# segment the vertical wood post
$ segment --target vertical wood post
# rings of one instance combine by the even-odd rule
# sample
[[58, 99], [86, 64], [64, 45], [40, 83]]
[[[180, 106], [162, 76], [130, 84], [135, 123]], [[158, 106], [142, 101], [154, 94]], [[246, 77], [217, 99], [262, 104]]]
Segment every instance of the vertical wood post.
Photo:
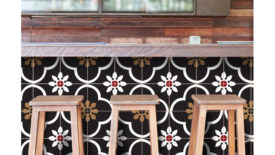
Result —
[[228, 151], [229, 151], [229, 155], [235, 155], [235, 110], [228, 110], [228, 138], [229, 136], [228, 142], [229, 146]]
[[119, 107], [118, 109], [117, 105], [113, 105], [112, 114], [111, 128], [110, 133], [110, 140], [109, 151], [109, 155], [116, 155], [117, 142], [118, 134], [118, 129], [119, 113]]
[[151, 155], [159, 155], [158, 139], [157, 122], [156, 113], [156, 109], [155, 105], [150, 105], [149, 112], [149, 125], [150, 135], [151, 151]]

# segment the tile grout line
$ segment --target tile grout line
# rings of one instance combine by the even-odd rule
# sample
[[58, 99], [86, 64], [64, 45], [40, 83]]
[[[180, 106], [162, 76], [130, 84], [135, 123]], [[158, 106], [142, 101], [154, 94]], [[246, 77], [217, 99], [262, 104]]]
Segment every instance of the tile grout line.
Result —
[[[225, 69], [225, 58], [222, 58], [223, 68], [223, 72]], [[250, 88], [250, 100], [252, 100], [253, 95], [252, 97], [253, 92], [251, 91], [254, 89]], [[35, 70], [36, 69], [32, 68], [32, 79], [34, 79]], [[63, 58], [58, 58], [60, 59], [59, 62], [60, 65], [59, 66], [60, 72], [62, 67], [61, 66], [62, 61], [60, 60]], [[211, 83], [200, 83], [197, 85], [211, 85]], [[252, 74], [253, 69], [251, 67], [250, 69], [250, 77], [252, 80]], [[116, 71], [116, 59], [114, 59], [114, 71]], [[157, 83], [145, 83], [145, 85], [157, 85]], [[192, 82], [188, 83], [183, 83], [183, 85], [194, 85], [194, 83], [190, 83]], [[250, 129], [251, 133], [253, 129], [253, 125], [251, 122], [250, 124]], [[170, 73], [170, 59], [172, 58], [169, 58], [168, 63], [169, 71]], [[196, 69], [196, 74], [195, 72], [196, 77], [196, 81], [197, 81], [198, 69], [197, 67]], [[226, 119], [224, 115], [223, 116], [223, 125], [225, 125], [225, 123]], [[32, 88], [32, 99], [34, 96], [34, 88]], [[168, 101], [169, 107], [171, 106], [170, 101], [170, 96], [167, 98], [169, 98]], [[79, 85], [88, 84], [86, 83], [75, 83], [76, 85], [81, 84]], [[168, 114], [169, 125], [170, 127], [170, 115], [168, 112], [169, 116]], [[141, 70], [142, 75], [141, 76], [143, 81], [143, 67]], [[88, 67], [87, 69], [87, 79], [89, 78], [88, 75], [89, 74]], [[91, 85], [96, 84], [94, 85], [98, 85], [103, 83], [92, 83]], [[139, 84], [138, 85], [141, 83], [129, 83], [129, 85]], [[251, 83], [236, 83], [239, 84], [243, 84], [247, 85]], [[88, 87], [86, 91], [86, 94], [88, 98]], [[61, 123], [62, 117], [60, 116], [59, 115], [60, 119], [60, 125]], [[196, 86], [196, 94], [198, 93], [198, 89]], [[141, 94], [143, 94], [143, 88], [141, 88]], [[181, 112], [185, 110], [180, 111], [182, 110], [176, 111], [175, 109], [175, 112]], [[23, 84], [32, 84], [30, 83], [20, 83]], [[110, 111], [100, 111], [103, 112], [112, 112]], [[253, 146], [253, 143], [250, 143], [250, 147], [251, 146]], [[142, 125], [142, 134], [143, 132], [143, 123]], [[156, 111], [159, 112], [167, 112], [165, 111]], [[87, 134], [88, 132], [88, 124], [87, 126]], [[250, 148], [250, 152], [251, 150], [253, 151], [252, 147]], [[38, 85], [44, 83], [37, 83]], [[198, 57], [196, 57], [196, 60], [198, 60]], [[225, 151], [223, 151], [223, 154], [225, 154]], [[96, 138], [91, 138], [94, 139], [98, 139]], [[170, 151], [169, 150], [169, 155], [170, 155]], [[88, 152], [88, 148], [87, 146], [87, 150]], [[148, 138], [143, 138], [146, 139]], [[87, 145], [88, 147], [88, 142]], [[142, 145], [143, 147], [143, 142]], [[46, 82], [45, 84], [47, 84]], [[24, 139], [23, 137], [22, 139]], [[129, 137], [128, 139], [130, 139]], [[205, 139], [207, 139], [206, 137]], [[60, 152], [61, 154], [61, 151]], [[143, 152], [142, 153], [143, 155]]]
[[[168, 61], [168, 72], [171, 72], [171, 65], [170, 67], [171, 62], [171, 58], [169, 58]], [[168, 125], [171, 126], [171, 117], [169, 112], [168, 115]], [[169, 94], [168, 99], [169, 111], [171, 106], [170, 99], [171, 99]], [[171, 151], [170, 150], [168, 151], [169, 155], [171, 154]]]
[[[143, 73], [144, 75], [143, 67], [141, 67], [141, 78], [143, 81]], [[143, 141], [141, 144], [141, 155], [143, 155]], [[142, 122], [141, 125], [141, 133], [143, 136], [143, 123], [145, 122]], [[143, 86], [141, 89], [141, 95], [143, 95]], [[143, 56], [142, 58], [144, 58]]]

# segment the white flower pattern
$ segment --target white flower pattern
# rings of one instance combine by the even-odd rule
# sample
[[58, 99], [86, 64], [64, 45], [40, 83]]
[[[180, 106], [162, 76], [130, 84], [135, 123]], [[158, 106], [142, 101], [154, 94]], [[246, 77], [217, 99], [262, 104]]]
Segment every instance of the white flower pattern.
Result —
[[[122, 142], [123, 141], [127, 140], [128, 139], [124, 136], [123, 135], [123, 130], [119, 130], [121, 131], [118, 131], [118, 138], [117, 142], [120, 147], [123, 147], [124, 146]], [[110, 143], [110, 131], [108, 130], [106, 130], [107, 136], [105, 136], [104, 135], [103, 140], [107, 141], [107, 142], [106, 146], [109, 147]]]
[[52, 91], [53, 93], [57, 91], [58, 89], [58, 94], [60, 97], [63, 93], [63, 91], [68, 92], [69, 92], [69, 91], [68, 87], [72, 85], [73, 84], [69, 81], [68, 80], [69, 76], [67, 75], [63, 77], [63, 76], [62, 72], [59, 72], [57, 78], [56, 76], [52, 76], [52, 79], [55, 80], [48, 83], [48, 84], [53, 87]]
[[222, 94], [225, 95], [227, 91], [230, 92], [232, 92], [232, 88], [231, 87], [236, 85], [236, 83], [232, 81], [231, 82], [232, 76], [233, 75], [231, 75], [227, 77], [225, 72], [224, 71], [221, 75], [221, 77], [220, 77], [216, 75], [215, 77], [217, 81], [212, 82], [212, 85], [216, 87], [217, 87], [215, 91], [216, 93], [221, 91]]
[[217, 147], [221, 146], [222, 150], [225, 150], [228, 144], [228, 132], [226, 131], [226, 127], [222, 127], [221, 132], [217, 130], [215, 130], [215, 131], [217, 135], [218, 136], [214, 136], [213, 135], [212, 140], [217, 141], [216, 145], [214, 146]]
[[54, 147], [58, 145], [58, 149], [61, 150], [62, 150], [64, 144], [67, 148], [69, 145], [70, 144], [66, 141], [71, 141], [72, 138], [70, 137], [72, 136], [68, 136], [69, 130], [65, 130], [63, 133], [63, 128], [60, 126], [58, 129], [58, 131], [52, 130], [52, 132], [53, 136], [50, 136], [49, 139], [51, 141], [53, 141], [52, 147]]
[[159, 140], [164, 142], [161, 143], [161, 147], [167, 146], [167, 149], [170, 150], [171, 150], [172, 146], [177, 147], [178, 147], [177, 141], [181, 140], [181, 139], [178, 135], [177, 137], [178, 130], [176, 130], [172, 131], [172, 128], [169, 126], [167, 129], [167, 131], [161, 130], [161, 132], [162, 136], [159, 136]]
[[176, 81], [178, 77], [177, 75], [173, 76], [172, 76], [171, 72], [168, 72], [167, 75], [167, 77], [163, 76], [161, 76], [162, 81], [158, 82], [157, 84], [162, 87], [164, 87], [161, 90], [162, 93], [166, 91], [167, 91], [167, 95], [170, 96], [172, 93], [172, 91], [177, 92], [178, 92], [178, 89], [176, 87], [181, 85], [180, 82]]
[[109, 88], [107, 88], [107, 92], [113, 91], [111, 92], [113, 93], [111, 94], [116, 95], [119, 90], [119, 92], [123, 92], [123, 91], [122, 87], [125, 86], [126, 86], [126, 82], [122, 81], [123, 77], [123, 75], [117, 76], [117, 74], [115, 71], [112, 75], [112, 77], [108, 76], [106, 76], [106, 79], [109, 81], [105, 81], [103, 84], [103, 85]]

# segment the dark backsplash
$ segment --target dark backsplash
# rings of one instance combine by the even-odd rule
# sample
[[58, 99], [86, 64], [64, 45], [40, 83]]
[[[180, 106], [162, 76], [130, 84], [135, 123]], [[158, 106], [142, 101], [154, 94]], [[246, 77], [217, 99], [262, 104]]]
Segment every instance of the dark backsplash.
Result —
[[[160, 153], [166, 155], [187, 154], [192, 115], [192, 105], [191, 94], [236, 94], [244, 98], [248, 101], [244, 108], [244, 112], [246, 140], [246, 155], [253, 155], [253, 58], [109, 58], [105, 58], [22, 58], [22, 101], [21, 105], [22, 113], [22, 154], [27, 155], [28, 149], [30, 128], [31, 112], [31, 108], [28, 103], [30, 100], [39, 95], [85, 95], [82, 105], [84, 142], [86, 154], [92, 155], [99, 154], [103, 155], [108, 154], [108, 144], [111, 115], [111, 108], [109, 101], [112, 94], [157, 94], [161, 100], [161, 104], [157, 106], [157, 113], [159, 136]], [[119, 133], [118, 154], [130, 153], [132, 155], [149, 155], [150, 151], [148, 130], [148, 113], [139, 111], [120, 112]], [[50, 112], [46, 115], [45, 147], [44, 152], [55, 155], [66, 155], [72, 151], [71, 147], [70, 134], [69, 113]], [[226, 142], [222, 140], [220, 146], [215, 146], [217, 142], [213, 138], [220, 131], [222, 135], [225, 127], [227, 133], [227, 113], [222, 111], [216, 111], [207, 113], [206, 135], [205, 136], [204, 154], [214, 153], [218, 155], [226, 155], [228, 146]], [[66, 141], [60, 144], [53, 145], [54, 141], [51, 136], [54, 136], [55, 131], [62, 133]], [[223, 142], [227, 149], [222, 149]], [[57, 86], [55, 81], [59, 81]], [[223, 81], [221, 85], [219, 81]]]

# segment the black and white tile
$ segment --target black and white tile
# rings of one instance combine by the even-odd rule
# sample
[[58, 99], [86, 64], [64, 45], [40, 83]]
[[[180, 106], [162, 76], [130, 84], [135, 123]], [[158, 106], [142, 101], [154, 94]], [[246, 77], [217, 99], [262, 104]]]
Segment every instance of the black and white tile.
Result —
[[[22, 154], [27, 155], [29, 142], [30, 132], [31, 106], [28, 104], [30, 100], [39, 95], [84, 95], [85, 98], [82, 104], [82, 114], [85, 154], [90, 155], [95, 154], [108, 155], [108, 146], [111, 115], [111, 107], [109, 101], [112, 94], [155, 94], [159, 96], [161, 104], [157, 106], [157, 112], [159, 143], [159, 153], [165, 155], [183, 155], [187, 154], [188, 149], [193, 107], [191, 96], [193, 94], [236, 94], [248, 100], [248, 103], [244, 107], [246, 150], [249, 155], [253, 154], [253, 143], [254, 139], [253, 132], [253, 89], [254, 85], [253, 78], [253, 58], [201, 58], [197, 57], [169, 58], [103, 58], [85, 57], [79, 58], [75, 57], [67, 58], [58, 57], [48, 58], [22, 58], [22, 100], [21, 104], [22, 118], [21, 138], [22, 146]], [[143, 111], [129, 111], [120, 114], [119, 129], [119, 140], [117, 154], [146, 155], [150, 154], [149, 130], [147, 113]], [[66, 155], [71, 153], [70, 128], [70, 115], [65, 112], [52, 112], [46, 114], [46, 123], [44, 145], [44, 153], [50, 155]], [[204, 154], [209, 154], [226, 155], [228, 150], [226, 141], [227, 137], [227, 111], [215, 111], [207, 113], [207, 118], [206, 131], [204, 145]], [[223, 141], [217, 141], [217, 132], [221, 133]], [[64, 138], [56, 138], [51, 136], [60, 136]]]

